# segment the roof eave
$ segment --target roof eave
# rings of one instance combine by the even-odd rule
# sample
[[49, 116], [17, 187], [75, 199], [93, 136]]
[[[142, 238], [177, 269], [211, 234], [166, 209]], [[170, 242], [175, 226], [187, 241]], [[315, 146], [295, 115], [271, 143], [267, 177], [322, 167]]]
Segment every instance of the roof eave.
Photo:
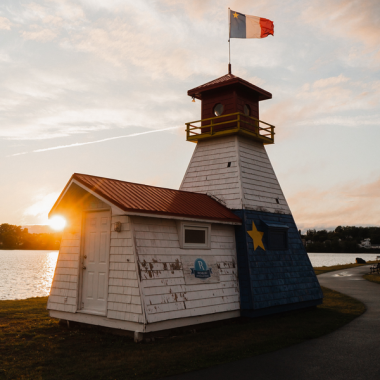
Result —
[[219, 87], [223, 87], [236, 84], [240, 84], [252, 90], [259, 94], [259, 100], [265, 100], [272, 99], [272, 94], [240, 78], [236, 77], [220, 83], [216, 83], [212, 84], [202, 87], [199, 86], [187, 91], [188, 96], [196, 98], [199, 100], [202, 100], [202, 93], [219, 88]]

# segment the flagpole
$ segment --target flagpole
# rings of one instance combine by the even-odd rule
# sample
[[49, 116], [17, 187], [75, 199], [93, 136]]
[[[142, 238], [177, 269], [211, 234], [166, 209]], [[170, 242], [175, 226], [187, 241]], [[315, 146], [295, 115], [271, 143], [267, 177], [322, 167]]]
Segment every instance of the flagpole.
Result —
[[230, 8], [228, 8], [228, 15], [229, 31], [229, 36], [228, 40], [229, 48], [229, 60], [228, 69], [228, 73], [231, 74], [231, 62], [230, 45], [230, 32], [231, 28], [230, 13]]

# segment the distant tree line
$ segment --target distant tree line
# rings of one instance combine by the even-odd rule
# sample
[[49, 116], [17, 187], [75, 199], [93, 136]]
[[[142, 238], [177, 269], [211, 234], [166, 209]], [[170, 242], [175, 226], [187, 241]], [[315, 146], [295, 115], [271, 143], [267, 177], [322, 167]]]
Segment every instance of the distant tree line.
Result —
[[303, 240], [306, 245], [307, 252], [345, 253], [380, 253], [380, 249], [377, 248], [373, 249], [367, 249], [358, 246], [365, 238], [371, 238], [371, 245], [380, 245], [380, 227], [366, 227], [344, 226], [337, 226], [334, 231], [320, 230], [307, 230], [307, 234], [301, 235]]
[[23, 228], [19, 226], [7, 224], [0, 224], [0, 249], [6, 250], [12, 249], [16, 249], [23, 250], [21, 249], [38, 250], [57, 250], [59, 249], [62, 236], [62, 232], [50, 233], [46, 233], [30, 234], [27, 228]]

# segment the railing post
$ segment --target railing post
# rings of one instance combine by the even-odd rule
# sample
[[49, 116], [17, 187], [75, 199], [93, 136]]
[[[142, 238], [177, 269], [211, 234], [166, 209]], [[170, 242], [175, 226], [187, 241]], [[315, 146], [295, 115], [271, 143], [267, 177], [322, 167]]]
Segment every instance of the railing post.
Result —
[[210, 126], [210, 134], [213, 135], [213, 120], [215, 119], [211, 119]]
[[186, 130], [186, 138], [188, 141], [189, 137], [189, 123], [186, 123], [186, 127], [187, 125]]
[[241, 126], [240, 119], [240, 111], [237, 116], [237, 122], [238, 130], [240, 130], [240, 124]]
[[275, 127], [271, 126], [271, 138], [273, 142], [274, 140], [274, 128]]

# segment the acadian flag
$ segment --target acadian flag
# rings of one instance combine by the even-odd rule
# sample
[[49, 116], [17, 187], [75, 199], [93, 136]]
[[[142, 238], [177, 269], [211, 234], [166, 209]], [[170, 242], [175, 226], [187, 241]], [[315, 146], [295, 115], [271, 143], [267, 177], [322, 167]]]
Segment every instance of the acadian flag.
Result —
[[230, 10], [230, 38], [264, 38], [270, 35], [274, 36], [274, 25], [272, 21], [267, 19], [254, 16], [246, 15]]

